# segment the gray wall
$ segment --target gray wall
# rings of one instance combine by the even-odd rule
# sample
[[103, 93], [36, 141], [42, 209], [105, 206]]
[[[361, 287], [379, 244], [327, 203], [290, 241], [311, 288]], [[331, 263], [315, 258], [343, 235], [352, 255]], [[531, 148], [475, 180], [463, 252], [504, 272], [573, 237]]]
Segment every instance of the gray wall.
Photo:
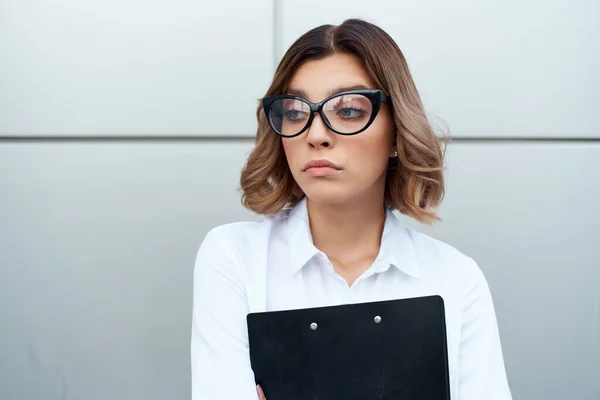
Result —
[[193, 258], [201, 239], [212, 226], [230, 221], [257, 218], [241, 207], [237, 190], [240, 169], [253, 143], [254, 109], [282, 52], [299, 33], [322, 22], [337, 23], [348, 16], [361, 16], [379, 23], [395, 37], [406, 55], [429, 112], [447, 123], [455, 139], [447, 152], [448, 193], [441, 209], [443, 221], [433, 229], [404, 221], [448, 242], [476, 258], [489, 280], [497, 309], [509, 379], [516, 400], [600, 399], [600, 271], [597, 256], [600, 195], [600, 134], [597, 108], [600, 98], [599, 7], [596, 1], [534, 0], [508, 2], [380, 1], [378, 5], [352, 0], [286, 2], [229, 0], [220, 2], [156, 1], [41, 1], [3, 0], [0, 9], [0, 399], [189, 399], [189, 344]]

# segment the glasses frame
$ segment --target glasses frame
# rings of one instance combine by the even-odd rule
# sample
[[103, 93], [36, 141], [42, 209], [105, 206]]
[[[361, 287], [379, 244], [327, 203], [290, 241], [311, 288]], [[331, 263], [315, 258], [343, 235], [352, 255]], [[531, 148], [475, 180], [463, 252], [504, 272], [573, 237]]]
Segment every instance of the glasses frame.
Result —
[[[325, 124], [330, 130], [337, 134], [347, 136], [358, 134], [366, 130], [370, 126], [377, 116], [382, 104], [384, 103], [389, 104], [389, 100], [382, 90], [376, 89], [357, 89], [336, 93], [329, 96], [320, 102], [316, 103], [311, 102], [301, 97], [290, 95], [276, 95], [265, 97], [262, 101], [263, 108], [265, 115], [272, 130], [281, 137], [290, 138], [296, 137], [306, 131], [311, 125], [313, 121], [315, 113], [318, 113]], [[371, 101], [372, 109], [370, 119], [363, 128], [355, 132], [347, 133], [343, 133], [333, 128], [322, 110], [325, 103], [334, 98], [351, 94], [358, 94], [366, 97]], [[305, 126], [297, 133], [293, 135], [284, 135], [276, 129], [272, 121], [270, 112], [273, 105], [277, 100], [289, 99], [301, 101], [309, 106], [310, 110], [310, 116]]]

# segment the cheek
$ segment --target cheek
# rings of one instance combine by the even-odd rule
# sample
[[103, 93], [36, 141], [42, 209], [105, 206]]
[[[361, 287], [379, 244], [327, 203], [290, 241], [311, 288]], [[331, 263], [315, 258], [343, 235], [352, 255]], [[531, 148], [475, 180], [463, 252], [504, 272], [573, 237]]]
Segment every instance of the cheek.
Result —
[[387, 136], [381, 135], [381, 137], [364, 137], [352, 144], [348, 149], [348, 160], [352, 163], [354, 168], [358, 173], [379, 174], [383, 168], [387, 165], [389, 157], [390, 148]]
[[290, 158], [291, 152], [291, 147], [293, 147], [289, 145], [289, 141], [286, 139], [287, 140], [282, 139], [282, 146], [285, 154], [288, 159]]
[[295, 159], [299, 149], [299, 143], [292, 138], [290, 139], [282, 139], [282, 144], [285, 155], [288, 161], [288, 164], [293, 165], [295, 161]]

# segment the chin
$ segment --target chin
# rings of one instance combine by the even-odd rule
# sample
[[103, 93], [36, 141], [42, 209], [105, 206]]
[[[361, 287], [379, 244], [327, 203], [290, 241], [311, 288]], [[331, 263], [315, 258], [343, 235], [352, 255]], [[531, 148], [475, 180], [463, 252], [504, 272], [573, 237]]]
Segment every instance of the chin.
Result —
[[339, 185], [328, 183], [318, 184], [308, 185], [308, 187], [301, 187], [307, 198], [313, 202], [319, 204], [337, 204], [345, 202], [353, 197], [353, 194], [347, 188], [341, 187], [335, 187]]

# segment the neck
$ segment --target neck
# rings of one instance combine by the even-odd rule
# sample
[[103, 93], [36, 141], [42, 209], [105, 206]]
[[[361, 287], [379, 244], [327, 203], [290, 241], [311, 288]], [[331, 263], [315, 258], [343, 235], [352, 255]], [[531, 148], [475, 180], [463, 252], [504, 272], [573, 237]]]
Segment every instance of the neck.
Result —
[[385, 222], [386, 213], [382, 196], [375, 198], [370, 198], [335, 204], [319, 204], [307, 199], [307, 205], [313, 242], [315, 246], [325, 253], [336, 267], [348, 270], [366, 270], [378, 254], [381, 242], [381, 238]]

